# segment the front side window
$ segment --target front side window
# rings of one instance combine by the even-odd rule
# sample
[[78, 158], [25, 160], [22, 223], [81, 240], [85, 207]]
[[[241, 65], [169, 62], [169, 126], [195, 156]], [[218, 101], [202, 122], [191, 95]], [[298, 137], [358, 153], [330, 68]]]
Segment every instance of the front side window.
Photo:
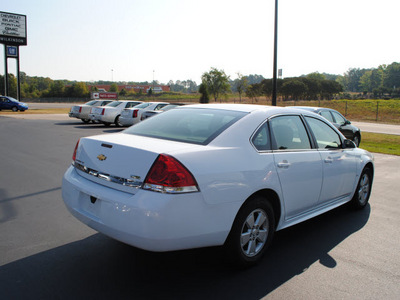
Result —
[[269, 121], [272, 135], [273, 139], [273, 146], [272, 144], [274, 150], [311, 149], [310, 141], [306, 130], [300, 116], [291, 115], [289, 116], [281, 116], [273, 118]]
[[311, 117], [305, 117], [315, 137], [319, 149], [336, 149], [341, 148], [341, 140], [339, 135], [328, 125], [322, 121]]
[[332, 113], [334, 116], [337, 124], [341, 125], [345, 125], [346, 119], [338, 113], [333, 111], [332, 112]]

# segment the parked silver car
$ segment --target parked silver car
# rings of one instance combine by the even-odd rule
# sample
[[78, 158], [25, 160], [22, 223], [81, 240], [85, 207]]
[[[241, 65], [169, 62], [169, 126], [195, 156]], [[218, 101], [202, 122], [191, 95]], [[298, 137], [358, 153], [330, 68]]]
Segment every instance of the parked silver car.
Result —
[[170, 103], [164, 102], [145, 102], [135, 107], [130, 109], [128, 108], [126, 109], [121, 113], [120, 122], [122, 126], [130, 126], [135, 124], [141, 121], [141, 116], [143, 112], [153, 110], [158, 110], [169, 104]]
[[120, 101], [115, 101], [103, 107], [96, 107], [92, 108], [91, 112], [89, 115], [89, 117], [92, 121], [102, 123], [106, 126], [110, 126], [113, 122], [117, 127], [122, 125], [120, 121], [121, 112], [126, 108], [131, 108], [143, 102], [139, 101], [134, 101], [118, 100]]
[[108, 104], [113, 101], [111, 100], [92, 100], [82, 105], [76, 105], [72, 106], [68, 115], [72, 118], [76, 118], [80, 119], [85, 123], [89, 123], [90, 121], [89, 114], [91, 111], [92, 107], [99, 106], [97, 107], [104, 106]]

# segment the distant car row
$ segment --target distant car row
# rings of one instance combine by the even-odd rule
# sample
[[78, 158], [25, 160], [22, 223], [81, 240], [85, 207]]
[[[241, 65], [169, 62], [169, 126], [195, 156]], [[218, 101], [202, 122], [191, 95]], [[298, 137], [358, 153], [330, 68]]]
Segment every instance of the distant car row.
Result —
[[[116, 101], [108, 100], [94, 100], [81, 105], [72, 107], [69, 116], [81, 119], [85, 124], [91, 121], [95, 123], [101, 123], [107, 126], [114, 124], [118, 127], [121, 126], [129, 126], [134, 125], [145, 119], [163, 112], [177, 107], [183, 105], [182, 103], [152, 102], [131, 101], [125, 100]], [[360, 129], [352, 125], [345, 117], [335, 110], [327, 108], [315, 107], [299, 107], [297, 106], [292, 108], [298, 108], [310, 111], [319, 114], [331, 122], [346, 138], [352, 140], [359, 147], [361, 140], [361, 133]]]
[[[147, 102], [123, 100], [118, 101], [106, 100], [98, 101], [100, 100], [93, 100], [82, 105], [74, 106], [71, 109], [68, 116], [80, 119], [85, 123], [93, 122], [96, 123], [101, 123], [107, 126], [114, 124], [118, 127], [121, 126], [130, 126], [137, 123], [143, 119], [155, 114], [165, 106], [171, 106], [170, 108], [176, 107], [178, 104], [171, 105], [166, 102]], [[143, 112], [153, 112], [148, 115], [144, 116]]]

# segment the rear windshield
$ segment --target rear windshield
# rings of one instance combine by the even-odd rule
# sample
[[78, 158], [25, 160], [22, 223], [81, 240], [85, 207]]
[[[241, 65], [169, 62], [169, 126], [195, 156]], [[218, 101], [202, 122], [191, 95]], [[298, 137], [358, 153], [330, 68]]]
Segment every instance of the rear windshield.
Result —
[[112, 102], [106, 105], [108, 107], [115, 107], [122, 103], [123, 102], [117, 101], [113, 101], [115, 102]]
[[95, 103], [99, 101], [96, 100], [91, 100], [93, 101], [90, 101], [84, 104], [90, 106], [91, 106], [95, 104]]
[[147, 119], [125, 130], [124, 133], [163, 139], [198, 144], [205, 145], [210, 142], [222, 132], [242, 117], [247, 113], [235, 111], [194, 108], [183, 108], [181, 109], [173, 109], [158, 115], [157, 117]]

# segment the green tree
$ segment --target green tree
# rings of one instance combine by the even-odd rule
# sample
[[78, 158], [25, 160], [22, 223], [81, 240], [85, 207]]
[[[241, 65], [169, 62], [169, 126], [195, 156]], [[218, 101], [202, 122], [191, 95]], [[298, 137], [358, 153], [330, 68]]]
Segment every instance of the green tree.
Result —
[[125, 89], [121, 89], [121, 91], [119, 93], [120, 96], [126, 96], [127, 94], [126, 90]]
[[199, 102], [202, 103], [209, 103], [210, 98], [209, 97], [209, 92], [208, 94], [207, 86], [205, 84], [201, 83], [199, 87], [199, 92], [201, 95]]
[[246, 90], [249, 84], [248, 83], [247, 77], [242, 75], [239, 71], [238, 74], [237, 72], [238, 77], [234, 82], [234, 87], [238, 93], [239, 94], [240, 102], [242, 101], [242, 95]]
[[291, 79], [284, 82], [281, 89], [282, 94], [287, 98], [291, 97], [293, 100], [297, 100], [307, 92], [307, 86], [300, 80], [295, 78], [291, 78]]
[[85, 83], [83, 82], [77, 82], [72, 85], [71, 93], [73, 97], [88, 97], [89, 93], [88, 89]]
[[393, 91], [400, 87], [400, 63], [394, 62], [392, 64], [388, 65], [385, 72], [385, 76], [383, 86], [384, 87], [391, 91]]
[[215, 68], [211, 68], [210, 72], [205, 72], [202, 76], [202, 83], [207, 86], [207, 91], [208, 89], [209, 93], [213, 95], [214, 99], [215, 103], [220, 96], [220, 95], [228, 93], [230, 90], [229, 80], [229, 76], [227, 76], [223, 70], [219, 70]]
[[112, 83], [110, 87], [109, 93], [110, 92], [118, 92], [118, 85], [116, 83]]
[[65, 87], [63, 81], [57, 80], [53, 82], [50, 87], [49, 94], [50, 97], [61, 97], [65, 96], [64, 91], [65, 93]]
[[256, 84], [249, 85], [247, 89], [246, 90], [246, 96], [250, 98], [250, 99], [254, 99], [257, 103], [259, 97], [263, 95], [263, 87], [262, 83], [254, 83]]

